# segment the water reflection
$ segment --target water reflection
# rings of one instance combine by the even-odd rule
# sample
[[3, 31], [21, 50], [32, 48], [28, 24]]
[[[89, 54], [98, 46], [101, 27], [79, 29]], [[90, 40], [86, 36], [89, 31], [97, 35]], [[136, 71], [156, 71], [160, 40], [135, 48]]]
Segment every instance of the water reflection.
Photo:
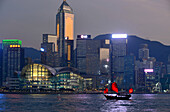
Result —
[[[60, 112], [80, 112], [78, 111], [85, 112], [100, 112], [98, 111], [107, 112], [143, 112], [147, 111], [152, 112], [158, 111], [159, 112], [163, 111], [164, 112], [170, 112], [169, 105], [170, 99], [170, 95], [153, 95], [133, 94], [132, 96], [132, 100], [106, 100], [106, 98], [101, 94], [60, 94], [62, 95], [56, 94], [52, 95], [48, 94], [25, 95], [19, 95], [15, 94], [15, 95], [11, 94], [7, 95], [0, 94], [0, 111], [8, 111], [6, 112], [15, 111], [23, 112], [27, 111], [32, 112], [30, 111], [40, 112], [38, 111], [45, 112], [49, 111]], [[166, 100], [163, 99], [167, 98], [166, 99]]]
[[101, 111], [110, 112], [127, 112], [128, 110], [128, 106], [132, 106], [133, 102], [132, 100], [108, 100], [104, 102], [103, 107], [102, 109], [101, 107]]

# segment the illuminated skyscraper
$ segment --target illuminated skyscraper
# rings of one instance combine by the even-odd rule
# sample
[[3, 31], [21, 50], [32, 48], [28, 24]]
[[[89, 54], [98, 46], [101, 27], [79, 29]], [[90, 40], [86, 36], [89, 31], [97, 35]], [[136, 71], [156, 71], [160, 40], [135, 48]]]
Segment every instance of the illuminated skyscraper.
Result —
[[119, 86], [119, 87], [123, 88], [124, 86], [124, 70], [125, 72], [124, 67], [125, 57], [127, 54], [127, 35], [125, 34], [113, 34], [112, 36], [110, 48], [110, 60], [111, 80], [112, 82], [116, 81]]
[[2, 41], [3, 57], [2, 62], [3, 66], [2, 73], [2, 81], [5, 82], [6, 82], [6, 78], [8, 77], [11, 78], [9, 77], [14, 77], [14, 72], [18, 71], [22, 71], [21, 70], [24, 65], [24, 49], [20, 47], [22, 47], [22, 41], [20, 40], [15, 39], [11, 39], [9, 40], [4, 40]]
[[74, 40], [74, 16], [72, 8], [70, 7], [66, 1], [67, 0], [64, 0], [61, 6], [59, 7], [58, 12], [56, 16], [56, 34], [58, 38], [58, 49], [59, 55], [62, 59], [65, 64], [66, 62], [65, 66], [69, 66], [69, 62], [70, 62], [68, 57], [73, 54], [68, 54], [72, 52], [69, 50], [73, 50], [72, 49], [68, 49], [69, 47], [70, 46], [65, 46], [67, 42], [65, 41], [68, 40]]

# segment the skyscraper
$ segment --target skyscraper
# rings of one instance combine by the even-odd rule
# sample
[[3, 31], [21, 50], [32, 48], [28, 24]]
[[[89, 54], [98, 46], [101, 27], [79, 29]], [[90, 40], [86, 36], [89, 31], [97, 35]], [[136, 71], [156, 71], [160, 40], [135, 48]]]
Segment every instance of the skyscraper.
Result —
[[66, 1], [67, 0], [64, 0], [61, 6], [59, 7], [58, 12], [56, 16], [56, 34], [58, 38], [58, 49], [59, 55], [62, 59], [62, 61], [67, 64], [63, 64], [67, 66], [68, 66], [70, 61], [67, 57], [68, 57], [73, 54], [68, 54], [72, 52], [67, 48], [70, 46], [65, 46], [66, 42], [66, 40], [74, 40], [74, 16], [72, 8], [70, 7]]
[[87, 51], [88, 53], [87, 49], [88, 51], [87, 44], [90, 42], [88, 41], [92, 41], [91, 36], [89, 35], [78, 35], [77, 38], [76, 48], [77, 52], [76, 55], [77, 53], [76, 58], [76, 62], [77, 68], [82, 74], [86, 74], [87, 68]]
[[52, 67], [59, 67], [60, 65], [60, 59], [58, 55], [58, 51], [57, 53], [58, 49], [57, 42], [57, 37], [56, 35], [48, 34], [43, 34], [43, 38], [41, 46], [41, 63]]
[[123, 77], [124, 81], [124, 88], [127, 89], [134, 87], [133, 88], [135, 87], [135, 72], [136, 74], [135, 67], [135, 56], [133, 55], [127, 55], [129, 56], [125, 56], [124, 61], [124, 73], [125, 71], [124, 75], [124, 79]]
[[148, 45], [146, 44], [142, 44], [140, 45], [139, 54], [139, 59], [143, 60], [141, 59], [143, 59], [147, 60], [149, 57], [149, 52]]
[[12, 39], [8, 40], [4, 40], [2, 41], [3, 57], [2, 62], [3, 66], [2, 73], [2, 81], [5, 82], [6, 82], [6, 78], [8, 77], [12, 77], [14, 76], [14, 72], [17, 71], [21, 71], [21, 70], [24, 65], [24, 49], [22, 47], [22, 41], [20, 40], [15, 39]]
[[108, 76], [109, 72], [109, 67], [110, 69], [109, 64], [109, 51], [110, 45], [111, 35], [106, 36], [108, 37], [101, 37], [103, 38], [99, 37], [95, 37], [93, 40], [99, 41], [97, 42], [101, 44], [100, 45], [98, 49], [99, 49], [98, 56], [99, 54], [100, 60], [100, 74], [105, 74], [106, 75], [107, 74]]
[[119, 86], [119, 87], [123, 88], [124, 86], [124, 59], [127, 54], [127, 35], [125, 34], [113, 34], [112, 36], [110, 48], [110, 60], [111, 80], [112, 82], [116, 81]]

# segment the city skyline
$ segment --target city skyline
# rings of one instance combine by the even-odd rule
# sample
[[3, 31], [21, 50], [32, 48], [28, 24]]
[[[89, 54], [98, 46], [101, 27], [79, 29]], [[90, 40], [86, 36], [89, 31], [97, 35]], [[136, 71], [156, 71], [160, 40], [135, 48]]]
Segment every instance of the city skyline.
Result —
[[[91, 2], [90, 1], [66, 0], [74, 10], [73, 11], [75, 14], [75, 33], [74, 37], [79, 34], [90, 34], [94, 37], [101, 34], [114, 33], [122, 33], [133, 34], [141, 37], [147, 39], [159, 41], [164, 44], [169, 45], [170, 41], [168, 38], [170, 34], [168, 30], [170, 27], [170, 23], [167, 22], [170, 17], [168, 4], [170, 3], [166, 0], [160, 0], [148, 1], [142, 0], [138, 1], [132, 0], [123, 0], [107, 1], [105, 2], [100, 0]], [[55, 18], [58, 9], [62, 2], [62, 0], [54, 0], [48, 1], [42, 0], [30, 1], [32, 0], [27, 1], [23, 1], [19, 0], [9, 1], [1, 0], [0, 3], [1, 5], [0, 12], [2, 16], [0, 19], [1, 23], [0, 30], [0, 42], [4, 39], [15, 38], [19, 39], [23, 41], [23, 47], [33, 47], [39, 50], [42, 37], [42, 34], [46, 33], [51, 34], [55, 34]]]

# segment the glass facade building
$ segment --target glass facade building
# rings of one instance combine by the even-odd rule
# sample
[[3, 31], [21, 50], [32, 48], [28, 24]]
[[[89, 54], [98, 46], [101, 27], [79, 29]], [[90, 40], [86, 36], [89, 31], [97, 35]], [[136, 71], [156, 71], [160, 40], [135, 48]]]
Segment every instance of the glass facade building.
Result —
[[72, 66], [73, 58], [70, 57], [74, 54], [71, 54], [74, 48], [74, 47], [71, 46], [75, 44], [73, 43], [74, 37], [74, 15], [73, 10], [68, 4], [66, 1], [63, 1], [62, 5], [59, 7], [56, 17], [56, 34], [58, 38], [57, 41], [58, 39], [58, 49], [59, 57], [60, 57], [62, 62], [63, 62], [61, 66], [68, 66], [68, 67]]
[[83, 77], [80, 76], [75, 68], [63, 67], [53, 68], [46, 65], [40, 64], [34, 64], [36, 63], [27, 65], [22, 69], [21, 76], [23, 88], [28, 89], [49, 89], [58, 90], [62, 89], [67, 90], [67, 89], [74, 90], [78, 90], [78, 91], [83, 89]]
[[63, 67], [61, 68], [56, 68], [57, 72], [58, 71], [56, 76], [57, 80], [57, 88], [60, 89], [70, 89], [78, 91], [82, 91], [84, 86], [83, 84], [84, 82], [84, 78], [78, 74], [78, 71], [74, 68]]
[[127, 56], [127, 38], [113, 38], [111, 39], [110, 52], [110, 60], [111, 80], [113, 82], [117, 82], [117, 83], [121, 89], [122, 88], [124, 87], [124, 65], [125, 59], [124, 61], [126, 54]]
[[86, 74], [87, 66], [87, 55], [88, 49], [87, 44], [88, 46], [89, 41], [92, 41], [91, 37], [89, 38], [81, 38], [81, 34], [80, 37], [78, 34], [77, 38], [76, 47], [77, 52], [76, 59], [76, 66], [79, 71], [83, 74]]
[[124, 65], [124, 88], [128, 90], [130, 88], [134, 88], [135, 86], [135, 56], [133, 55], [128, 55], [130, 56], [125, 56], [124, 62], [125, 60]]
[[22, 41], [15, 39], [10, 39], [6, 40], [3, 40], [2, 42], [3, 54], [2, 65], [3, 63], [2, 74], [2, 79], [5, 86], [6, 78], [9, 77], [14, 77], [14, 72], [17, 71], [21, 71], [21, 70], [24, 65], [24, 49], [20, 47], [22, 47]]
[[35, 89], [46, 88], [44, 89], [52, 88], [50, 79], [54, 76], [55, 76], [56, 71], [52, 68], [48, 66], [40, 64], [29, 64], [31, 65], [26, 65], [22, 70], [21, 74], [21, 78], [24, 82], [24, 87], [22, 88], [37, 88]]

